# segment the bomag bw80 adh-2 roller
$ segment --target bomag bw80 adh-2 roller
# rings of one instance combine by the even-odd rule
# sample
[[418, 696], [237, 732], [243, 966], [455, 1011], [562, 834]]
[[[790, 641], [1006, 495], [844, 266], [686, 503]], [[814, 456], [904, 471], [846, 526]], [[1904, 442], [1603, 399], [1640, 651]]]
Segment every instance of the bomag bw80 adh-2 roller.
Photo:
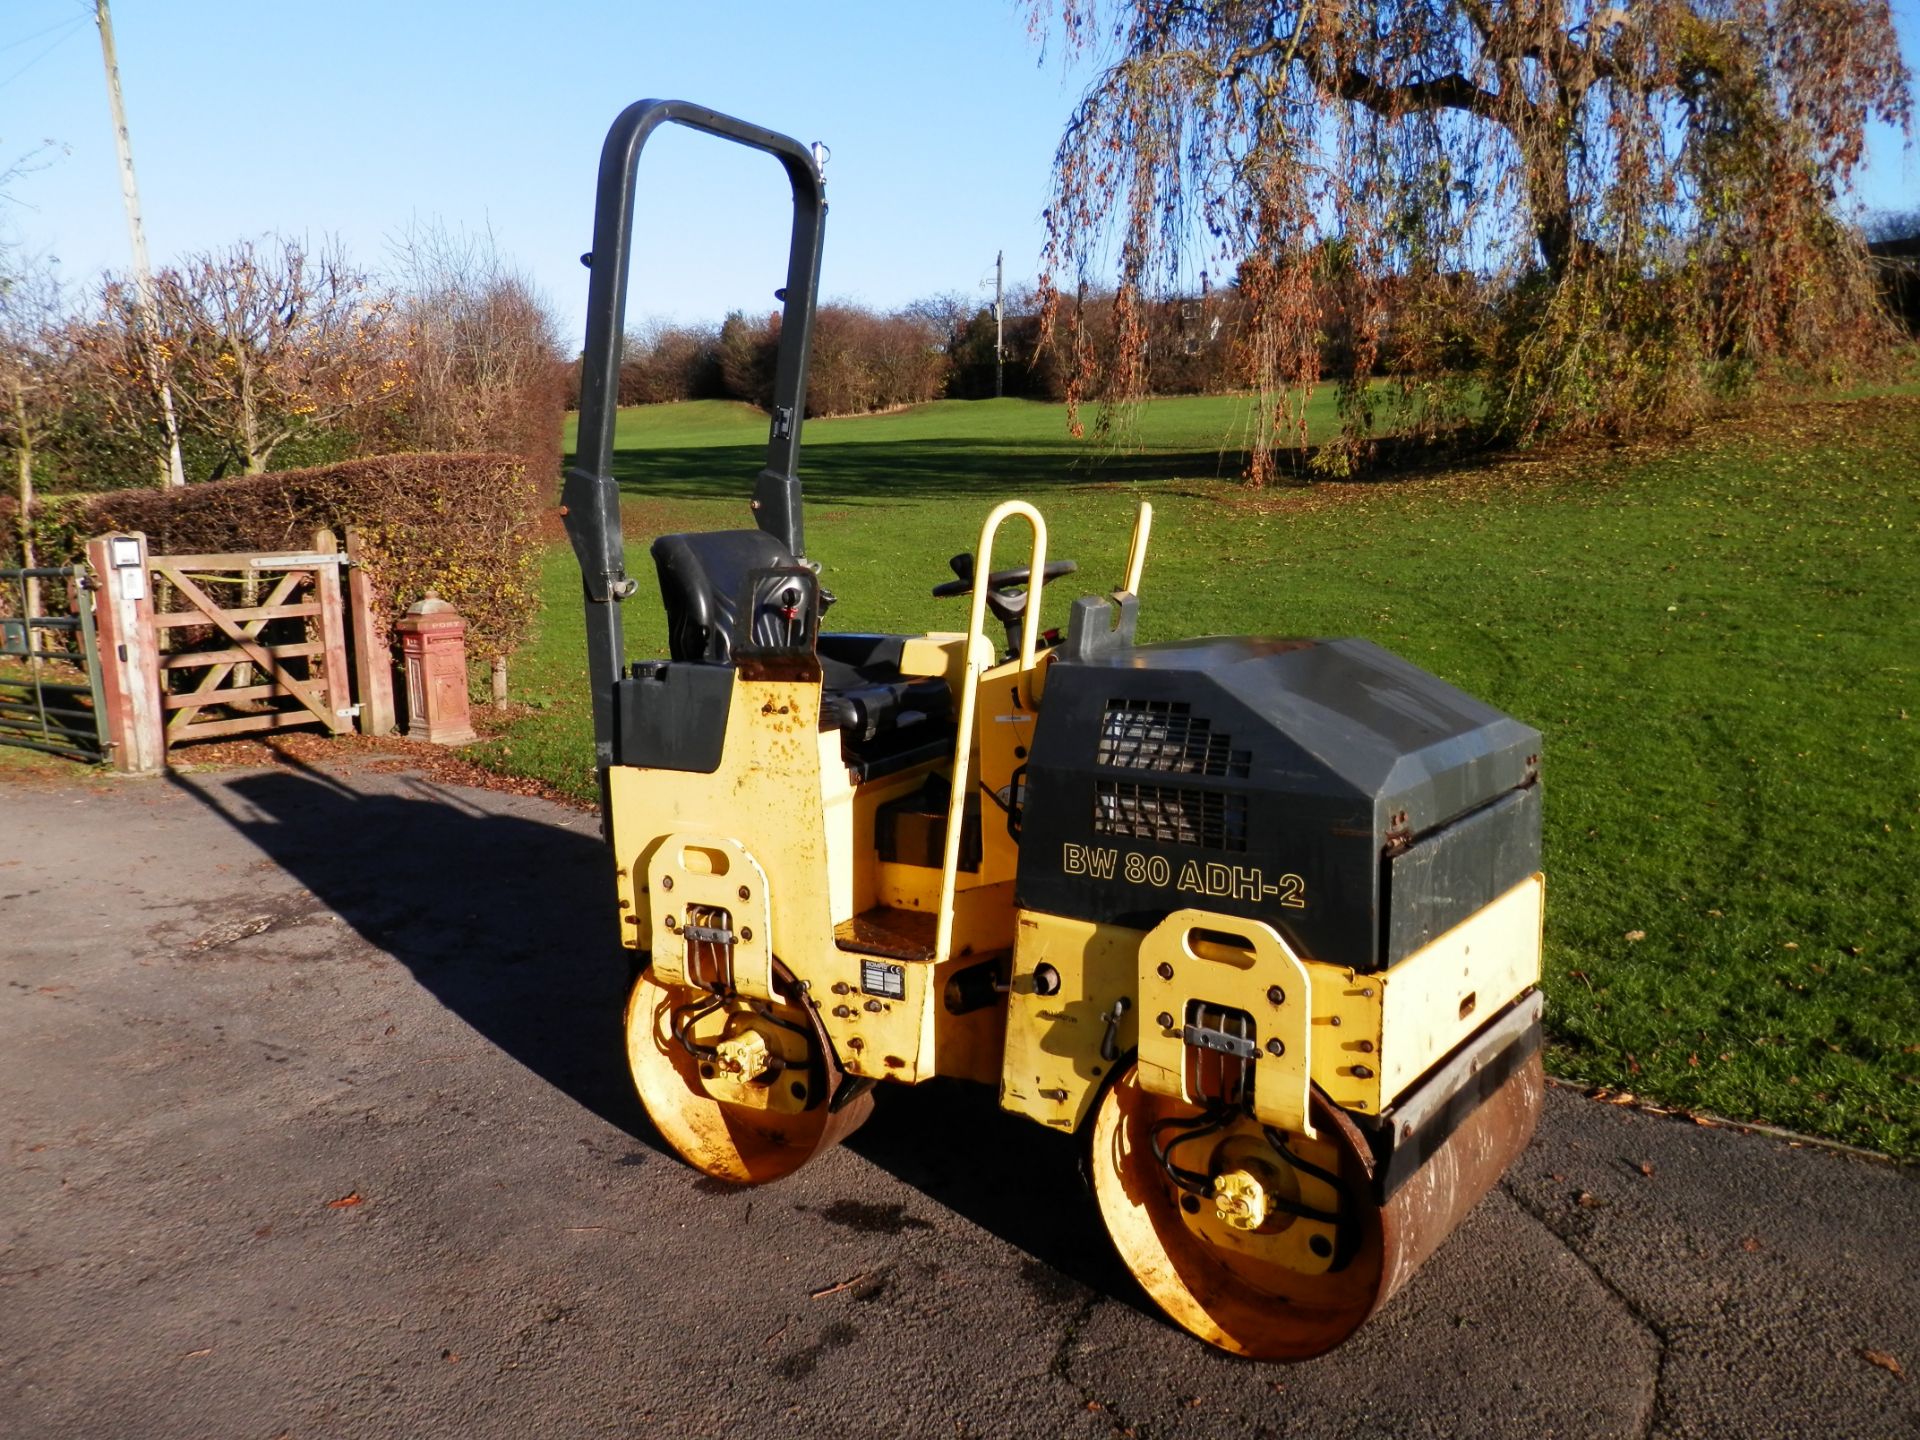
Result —
[[[1048, 558], [1042, 515], [1020, 500], [997, 505], [936, 596], [971, 597], [965, 628], [914, 635], [824, 633], [828, 593], [805, 556], [797, 465], [825, 204], [817, 153], [786, 137], [680, 101], [645, 101], [623, 112], [608, 135], [599, 170], [577, 465], [565, 479], [566, 522], [583, 571], [597, 757], [626, 940], [637, 964], [626, 1038], [638, 1094], [663, 1137], [696, 1169], [742, 1185], [777, 1181], [861, 1125], [877, 1087], [955, 1076], [997, 1088], [999, 1105], [1049, 1129], [1083, 1134], [1099, 1209], [1123, 1260], [1166, 1314], [1208, 1342], [1252, 1357], [1304, 1359], [1343, 1341], [1412, 1274], [1523, 1148], [1541, 1109], [1539, 734], [1362, 639], [1222, 638], [1134, 643], [1151, 510], [1143, 505], [1117, 590], [1073, 601], [1064, 639], [1040, 628], [1041, 587], [1075, 568]], [[637, 160], [648, 135], [668, 121], [767, 152], [785, 168], [795, 205], [767, 462], [751, 485], [752, 528], [653, 539], [672, 659], [625, 665], [619, 603], [630, 596], [611, 458]], [[995, 532], [1013, 515], [1031, 532], [1026, 564], [994, 570]]]

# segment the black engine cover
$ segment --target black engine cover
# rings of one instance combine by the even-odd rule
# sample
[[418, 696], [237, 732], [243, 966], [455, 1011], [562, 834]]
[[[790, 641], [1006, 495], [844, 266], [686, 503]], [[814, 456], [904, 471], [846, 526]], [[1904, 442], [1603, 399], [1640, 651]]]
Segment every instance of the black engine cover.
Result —
[[1176, 908], [1201, 908], [1265, 919], [1303, 956], [1368, 972], [1385, 968], [1468, 916], [1540, 868], [1539, 733], [1367, 641], [1228, 638], [1121, 647], [1106, 656], [1057, 659], [1050, 669], [1029, 759], [1022, 805], [1018, 903], [1046, 913], [1147, 928]]

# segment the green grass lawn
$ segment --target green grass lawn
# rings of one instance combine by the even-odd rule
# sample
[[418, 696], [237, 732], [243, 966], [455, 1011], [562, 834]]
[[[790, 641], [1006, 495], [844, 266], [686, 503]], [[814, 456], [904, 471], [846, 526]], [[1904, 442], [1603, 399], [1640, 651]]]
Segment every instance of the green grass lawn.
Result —
[[[1248, 632], [1368, 636], [1537, 726], [1546, 734], [1549, 1019], [1552, 1069], [1678, 1105], [1789, 1126], [1910, 1157], [1920, 1156], [1920, 844], [1920, 478], [1920, 399], [1901, 396], [1787, 410], [1673, 446], [1565, 455], [1385, 482], [1246, 494], [1218, 437], [1244, 418], [1242, 400], [1157, 401], [1138, 417], [1135, 451], [1117, 457], [1067, 437], [1059, 408], [1014, 401], [937, 404], [894, 415], [807, 424], [808, 547], [839, 597], [832, 628], [909, 630], [962, 625], [961, 604], [927, 597], [995, 500], [1023, 495], [1046, 511], [1056, 554], [1080, 560], [1086, 591], [1116, 584], [1134, 505], [1150, 497], [1159, 516], [1143, 590], [1142, 639]], [[631, 655], [663, 654], [664, 630], [645, 545], [660, 530], [742, 525], [767, 421], [747, 407], [704, 402], [622, 414], [618, 472], [629, 485], [629, 564], [643, 586], [626, 611]], [[548, 555], [540, 636], [515, 660], [514, 690], [534, 707], [488, 748], [491, 763], [588, 793], [590, 753], [577, 580], [569, 551]]]

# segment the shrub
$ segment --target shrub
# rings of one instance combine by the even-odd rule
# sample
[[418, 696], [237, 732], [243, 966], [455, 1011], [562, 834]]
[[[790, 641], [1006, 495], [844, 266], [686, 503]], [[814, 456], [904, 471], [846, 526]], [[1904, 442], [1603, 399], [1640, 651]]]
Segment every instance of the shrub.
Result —
[[807, 412], [809, 416], [856, 414], [926, 402], [938, 397], [945, 388], [948, 358], [937, 349], [931, 326], [907, 314], [883, 315], [854, 305], [826, 304], [817, 310], [811, 339]]
[[82, 554], [87, 537], [109, 531], [142, 531], [155, 554], [306, 548], [316, 528], [327, 527], [343, 538], [347, 525], [357, 526], [367, 544], [364, 559], [382, 603], [381, 621], [388, 625], [431, 588], [467, 619], [469, 652], [485, 661], [508, 655], [521, 640], [537, 609], [538, 514], [547, 477], [534, 478], [522, 456], [496, 453], [412, 453], [380, 456], [320, 467], [204, 483], [172, 491], [121, 491], [42, 504], [35, 515], [42, 565], [68, 564]]
[[781, 320], [780, 312], [774, 312], [759, 319], [751, 319], [742, 312], [733, 311], [723, 320], [718, 339], [718, 356], [724, 389], [727, 396], [764, 407], [771, 406]]
[[725, 397], [717, 327], [657, 324], [625, 337], [619, 383], [619, 404], [623, 406]]

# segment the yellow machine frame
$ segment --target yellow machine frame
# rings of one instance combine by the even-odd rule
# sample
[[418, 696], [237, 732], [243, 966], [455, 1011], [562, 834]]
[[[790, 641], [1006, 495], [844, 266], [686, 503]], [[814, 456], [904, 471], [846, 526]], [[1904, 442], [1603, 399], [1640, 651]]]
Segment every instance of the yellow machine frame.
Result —
[[[966, 628], [906, 638], [835, 650], [821, 646], [819, 566], [806, 559], [798, 460], [825, 207], [823, 148], [680, 100], [629, 105], [609, 129], [599, 164], [576, 464], [567, 472], [560, 508], [581, 569], [596, 756], [626, 945], [637, 963], [624, 1023], [628, 1065], [661, 1138], [706, 1175], [743, 1185], [777, 1181], [859, 1128], [877, 1082], [959, 1077], [996, 1085], [1003, 1109], [1082, 1137], [1095, 1204], [1124, 1264], [1169, 1316], [1213, 1345], [1260, 1358], [1302, 1359], [1338, 1345], [1402, 1284], [1527, 1143], [1541, 1111], [1538, 1006], [1543, 879], [1513, 882], [1538, 843], [1537, 762], [1508, 716], [1498, 796], [1456, 817], [1374, 814], [1371, 830], [1327, 837], [1294, 815], [1282, 742], [1341, 744], [1326, 719], [1352, 715], [1354, 765], [1418, 737], [1418, 716], [1371, 729], [1367, 646], [1329, 641], [1340, 698], [1311, 726], [1280, 712], [1314, 697], [1277, 670], [1238, 690], [1213, 670], [1288, 643], [1222, 639], [1188, 672], [1130, 645], [1153, 513], [1140, 506], [1109, 635], [1086, 632], [1099, 604], [1079, 605], [1062, 651], [1041, 643], [1048, 530], [1034, 505], [1009, 500], [986, 516], [972, 558], [934, 593], [971, 595]], [[613, 455], [637, 161], [649, 133], [676, 124], [770, 155], [785, 171], [794, 206], [765, 465], [752, 482], [753, 530], [655, 540], [675, 659], [627, 669], [620, 603], [632, 596]], [[1235, 791], [1126, 785], [1129, 793], [1248, 803], [1241, 822], [1283, 829], [1355, 890], [1375, 860], [1390, 867], [1431, 827], [1488, 825], [1530, 847], [1468, 877], [1461, 900], [1512, 887], [1438, 937], [1418, 928], [1455, 915], [1451, 871], [1390, 894], [1395, 869], [1376, 879], [1372, 909], [1350, 894], [1325, 925], [1394, 924], [1391, 967], [1364, 974], [1297, 951], [1278, 925], [1195, 907], [1166, 913], [1131, 873], [1076, 869], [1080, 819], [1020, 794], [1054, 656], [1156, 670], [1113, 688], [1151, 696], [1100, 703], [1092, 673], [1060, 671], [1061, 770], [1035, 770], [1034, 795], [1081, 793], [1074, 742], [1095, 739], [1093, 767], [1187, 770], [1191, 754], [1125, 749], [1128, 714], [1181, 716], [1182, 747], [1213, 723], [1184, 703], [1182, 672], [1219, 680], [1223, 702], [1261, 711], [1262, 746], [1238, 752]], [[1096, 787], [1092, 831], [1187, 846], [1190, 829], [1106, 808]], [[1017, 516], [1032, 532], [1025, 582], [991, 566], [998, 531]], [[1344, 959], [1377, 953], [1366, 935], [1288, 925]], [[1472, 871], [1495, 849], [1471, 840], [1418, 857]], [[1144, 918], [1139, 928], [1081, 921], [1030, 906]], [[1029, 846], [1065, 846], [1021, 872], [1021, 825]], [[929, 722], [932, 711], [957, 721], [949, 753]], [[1009, 627], [1007, 653], [985, 633], [988, 609]], [[820, 732], [824, 703], [860, 731]], [[1248, 844], [1220, 830], [1203, 848], [1224, 855]], [[1447, 808], [1437, 785], [1408, 808]], [[1182, 882], [1164, 895], [1222, 895]], [[978, 807], [978, 860], [967, 825]]]
[[[985, 588], [974, 589], [967, 632], [932, 632], [904, 646], [903, 672], [948, 680], [960, 726], [940, 867], [877, 860], [873, 839], [878, 807], [919, 787], [935, 762], [856, 786], [841, 759], [838, 736], [820, 733], [818, 683], [736, 679], [720, 767], [712, 774], [614, 767], [609, 778], [626, 947], [650, 952], [656, 976], [670, 984], [688, 979], [689, 927], [702, 912], [724, 912], [736, 937], [731, 967], [741, 994], [772, 1000], [775, 957], [806, 986], [847, 1075], [915, 1084], [940, 1074], [999, 1084], [1002, 1107], [1056, 1130], [1078, 1130], [1118, 1056], [1135, 1050], [1146, 1089], [1186, 1101], [1180, 1018], [1193, 998], [1261, 1016], [1254, 1112], [1263, 1122], [1310, 1137], [1309, 1085], [1346, 1110], [1376, 1114], [1494, 1012], [1538, 981], [1544, 881], [1537, 875], [1385, 972], [1363, 975], [1300, 955], [1268, 924], [1199, 909], [1178, 910], [1148, 932], [1014, 909], [1018, 846], [1002, 827], [982, 824], [979, 868], [959, 866], [966, 795], [1009, 786], [1030, 741], [1046, 674], [1037, 600], [1026, 608], [1017, 653], [999, 662], [985, 633]], [[877, 909], [930, 917], [932, 946], [927, 960], [885, 960], [898, 971], [898, 996], [864, 994], [861, 952], [845, 941], [854, 918]], [[955, 1013], [945, 998], [958, 971], [1004, 956], [1008, 1002]], [[985, 517], [976, 554], [985, 574], [1000, 527], [1016, 515], [1032, 527], [1031, 573], [1044, 573], [1047, 528], [1035, 506], [1009, 500]], [[1140, 506], [1123, 593], [1137, 594], [1151, 531], [1151, 506]], [[1058, 976], [1059, 990], [1045, 995], [1034, 980], [1042, 965]], [[752, 852], [742, 836], [781, 838]]]

